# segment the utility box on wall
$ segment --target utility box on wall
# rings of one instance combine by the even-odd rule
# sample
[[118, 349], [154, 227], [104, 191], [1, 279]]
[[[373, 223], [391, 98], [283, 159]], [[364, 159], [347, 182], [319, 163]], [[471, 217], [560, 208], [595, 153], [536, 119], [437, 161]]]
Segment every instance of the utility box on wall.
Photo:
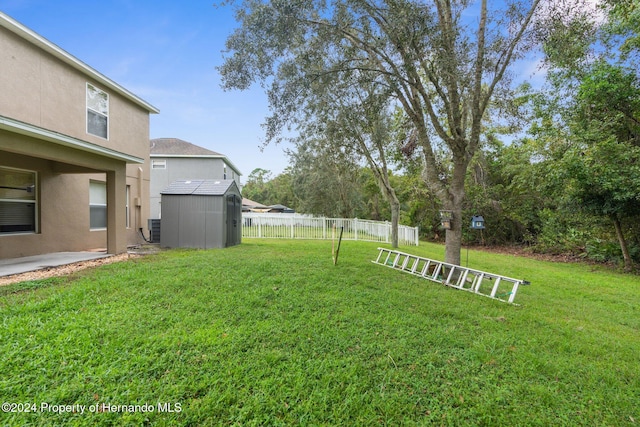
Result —
[[242, 197], [235, 180], [182, 180], [175, 181], [161, 193], [162, 216], [160, 237], [162, 247], [175, 248], [179, 247], [208, 249], [209, 248], [221, 248], [241, 244], [242, 208]]

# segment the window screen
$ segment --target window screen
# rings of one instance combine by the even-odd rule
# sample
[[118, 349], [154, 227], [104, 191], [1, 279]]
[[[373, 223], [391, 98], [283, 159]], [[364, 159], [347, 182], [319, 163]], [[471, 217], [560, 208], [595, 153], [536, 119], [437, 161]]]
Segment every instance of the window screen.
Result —
[[7, 168], [0, 168], [0, 233], [36, 232], [36, 172], [28, 171]]
[[87, 133], [107, 139], [108, 139], [108, 127], [109, 105], [109, 98], [107, 93], [87, 83], [87, 97], [86, 101], [87, 107]]
[[90, 181], [90, 229], [103, 229], [107, 227], [107, 204], [106, 185], [104, 182]]

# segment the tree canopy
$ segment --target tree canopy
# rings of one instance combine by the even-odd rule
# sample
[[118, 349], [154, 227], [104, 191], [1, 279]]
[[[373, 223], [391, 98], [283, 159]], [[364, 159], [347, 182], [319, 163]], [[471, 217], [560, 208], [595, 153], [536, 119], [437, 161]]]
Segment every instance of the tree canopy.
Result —
[[[310, 89], [321, 87], [329, 91], [337, 81], [364, 81], [374, 85], [401, 107], [414, 128], [413, 136], [423, 162], [423, 178], [445, 208], [454, 212], [453, 230], [447, 230], [446, 261], [459, 264], [465, 177], [470, 162], [480, 147], [483, 118], [493, 98], [509, 87], [508, 67], [532, 45], [535, 34], [533, 19], [540, 0], [508, 1], [498, 3], [455, 1], [364, 0], [324, 1], [303, 0], [262, 2], [255, 0], [246, 0], [238, 3], [236, 15], [240, 25], [227, 40], [228, 55], [220, 69], [226, 89], [244, 89], [259, 81], [267, 91], [272, 114], [265, 122], [267, 141], [278, 141], [284, 129], [303, 118]], [[451, 167], [442, 174], [435, 151], [437, 147], [445, 147]]]

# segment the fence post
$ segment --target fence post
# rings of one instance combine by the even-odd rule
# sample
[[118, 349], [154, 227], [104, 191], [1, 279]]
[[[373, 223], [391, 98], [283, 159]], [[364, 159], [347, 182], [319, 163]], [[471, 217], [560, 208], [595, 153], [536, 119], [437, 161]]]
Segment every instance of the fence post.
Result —
[[354, 237], [356, 242], [358, 239], [358, 219], [356, 218], [355, 217], [353, 222], [354, 230]]
[[[258, 223], [258, 238], [261, 238], [262, 237], [261, 230], [261, 224], [262, 226], [261, 222], [263, 221], [257, 221]], [[254, 218], [257, 219], [259, 218]]]
[[291, 239], [294, 239], [294, 217], [291, 217]]
[[323, 229], [323, 238], [325, 241], [327, 237], [326, 234], [326, 223], [327, 221], [325, 217], [322, 217]]

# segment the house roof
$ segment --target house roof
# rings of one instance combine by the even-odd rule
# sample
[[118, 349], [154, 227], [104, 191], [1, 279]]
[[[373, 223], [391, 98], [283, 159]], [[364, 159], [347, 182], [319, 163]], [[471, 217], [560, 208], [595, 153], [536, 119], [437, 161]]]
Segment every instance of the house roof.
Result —
[[176, 138], [156, 138], [150, 140], [150, 157], [179, 157], [213, 158], [217, 158], [221, 159], [239, 175], [242, 175], [239, 169], [230, 161], [228, 157], [223, 154], [204, 148], [183, 140]]
[[3, 27], [36, 46], [82, 73], [91, 77], [101, 84], [111, 89], [130, 101], [140, 106], [151, 113], [159, 113], [158, 109], [115, 82], [78, 59], [61, 48], [18, 22], [12, 18], [0, 11], [0, 27]]
[[157, 138], [150, 140], [150, 153], [160, 155], [200, 156], [224, 156], [223, 154], [204, 148], [183, 140], [176, 138]]
[[270, 213], [272, 211], [278, 212], [279, 211], [286, 213], [292, 213], [296, 212], [292, 209], [288, 207], [281, 204], [277, 204], [267, 207], [270, 209]]
[[167, 188], [160, 192], [160, 194], [167, 195], [204, 195], [221, 196], [227, 193], [230, 188], [235, 187], [237, 190], [237, 185], [234, 180], [179, 180], [171, 183]]

